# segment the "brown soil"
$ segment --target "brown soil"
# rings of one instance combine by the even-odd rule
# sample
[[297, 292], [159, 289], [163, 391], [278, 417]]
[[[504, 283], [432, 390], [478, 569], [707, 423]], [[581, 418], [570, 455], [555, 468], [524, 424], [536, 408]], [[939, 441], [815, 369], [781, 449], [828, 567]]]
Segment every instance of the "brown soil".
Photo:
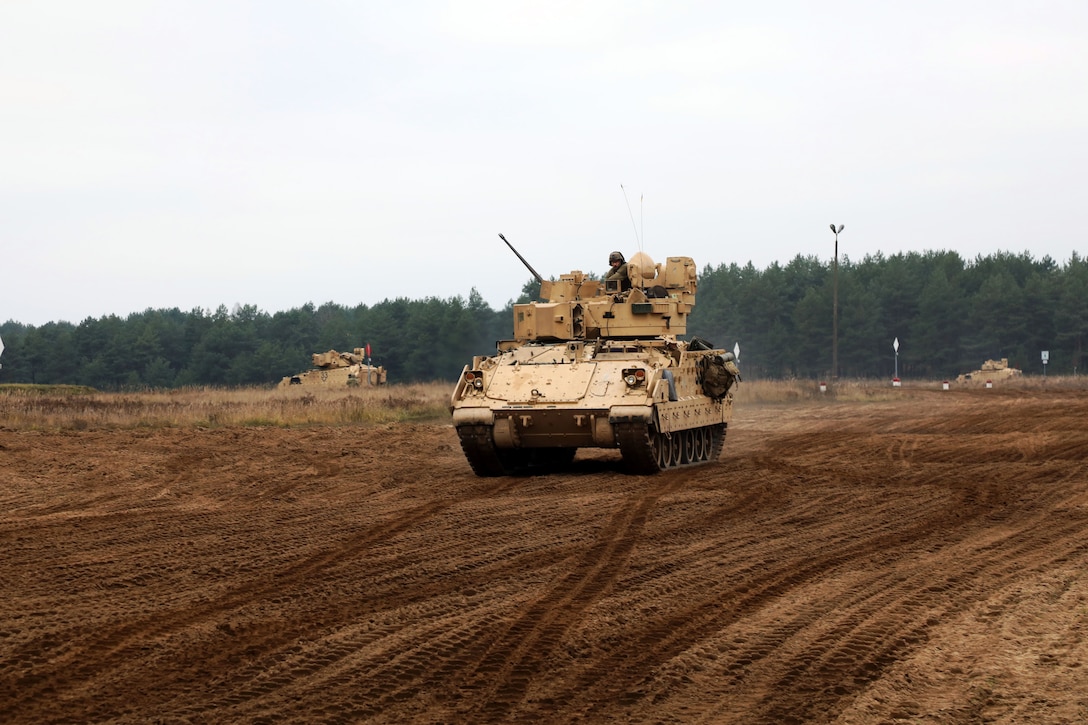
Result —
[[0, 430], [0, 722], [415, 722], [1072, 723], [1088, 718], [1088, 393], [975, 389], [911, 394], [896, 402], [834, 402], [738, 409], [720, 463], [648, 477], [624, 475], [614, 451], [580, 451], [572, 472], [538, 477], [481, 479], [472, 475], [449, 425], [393, 425], [377, 428], [92, 430], [56, 433]]

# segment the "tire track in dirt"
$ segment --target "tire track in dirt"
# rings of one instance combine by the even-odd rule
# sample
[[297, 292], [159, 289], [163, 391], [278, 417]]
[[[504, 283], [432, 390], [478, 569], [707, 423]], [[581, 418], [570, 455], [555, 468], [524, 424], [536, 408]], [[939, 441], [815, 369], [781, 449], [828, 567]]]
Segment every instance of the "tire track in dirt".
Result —
[[[126, 661], [139, 657], [143, 641], [160, 639], [218, 618], [255, 600], [283, 593], [293, 587], [305, 588], [320, 571], [339, 564], [344, 558], [376, 545], [416, 526], [454, 504], [458, 499], [436, 498], [398, 515], [388, 522], [364, 530], [267, 575], [259, 577], [199, 604], [157, 609], [155, 615], [116, 625], [91, 629], [78, 626], [67, 632], [67, 641], [43, 653], [41, 642], [33, 642], [11, 653], [10, 658], [39, 671], [16, 679], [0, 709], [0, 716], [12, 715], [51, 697], [71, 683], [87, 681], [97, 672], [122, 667]], [[296, 634], [272, 631], [259, 640], [259, 649], [277, 648]], [[505, 479], [474, 495], [493, 496], [514, 484], [513, 480]]]
[[[436, 581], [397, 581], [395, 577], [406, 565], [404, 558], [399, 556], [368, 557], [367, 567], [372, 581], [378, 589], [368, 593], [368, 602], [354, 607], [340, 619], [351, 616], [364, 616], [380, 603], [381, 610], [388, 610], [441, 596], [444, 590], [461, 588], [482, 576], [501, 578], [530, 566], [540, 549], [551, 549], [554, 554], [557, 544], [534, 540], [521, 541], [510, 549], [503, 549], [504, 536], [499, 536], [498, 531], [480, 532], [489, 545], [482, 560], [469, 566], [459, 565], [456, 571]], [[268, 664], [269, 658], [262, 659], [251, 668], [240, 668], [226, 658], [233, 658], [235, 652], [230, 648], [232, 640], [227, 638], [223, 650], [209, 653], [202, 664], [211, 669], [232, 668], [236, 675], [231, 683], [220, 683], [219, 686], [262, 699], [270, 693], [268, 678], [262, 676], [261, 671]], [[439, 526], [448, 530], [445, 539], [450, 542], [444, 548], [432, 549], [432, 545], [442, 537], [417, 544], [405, 539], [397, 544], [418, 551], [428, 550], [431, 560], [454, 554], [458, 539], [465, 531], [456, 520], [454, 524]], [[273, 650], [275, 642], [252, 628], [231, 633], [232, 637], [247, 638], [252, 649]], [[426, 527], [401, 521], [401, 539], [415, 531], [431, 531], [435, 528], [433, 516]], [[476, 495], [485, 500], [503, 493], [504, 489], [524, 482], [510, 480]], [[328, 567], [320, 572], [313, 572], [314, 579], [328, 578], [340, 569], [345, 569], [343, 576], [351, 576], [349, 564], [339, 567], [331, 561]], [[314, 672], [306, 662], [296, 661], [294, 665], [295, 674]], [[315, 611], [309, 616], [323, 618], [326, 623], [330, 621], [329, 605], [324, 605], [324, 611]], [[232, 705], [244, 703], [247, 699], [232, 695], [228, 701]], [[295, 604], [305, 608], [302, 612], [294, 611], [295, 616], [306, 618], [305, 604]], [[315, 588], [311, 582], [299, 582], [299, 588]], [[461, 502], [479, 500], [472, 497], [461, 497]], [[395, 678], [397, 685], [404, 682], [399, 673]], [[451, 502], [450, 511], [457, 511], [456, 502]], [[263, 682], [259, 687], [250, 682], [255, 679]], [[324, 665], [327, 657], [323, 654], [319, 658]], [[284, 627], [280, 630], [298, 630], [293, 627]], [[258, 591], [255, 595], [257, 602], [262, 598]], [[383, 583], [382, 576], [393, 578]], [[278, 687], [282, 684], [278, 681], [270, 687]], [[425, 561], [420, 561], [415, 566], [425, 565]], [[396, 531], [385, 531], [391, 536]], [[507, 556], [513, 550], [514, 556]], [[226, 702], [217, 701], [221, 706]], [[288, 650], [296, 649], [289, 645]]]
[[[183, 457], [174, 471], [144, 449], [135, 468], [159, 480], [100, 475], [122, 434], [94, 434], [102, 449], [73, 469], [63, 459], [91, 439], [71, 435], [46, 464], [51, 474], [28, 480], [34, 467], [22, 464], [11, 496], [22, 509], [0, 523], [0, 542], [13, 544], [0, 571], [20, 605], [0, 605], [0, 721], [105, 721], [492, 722], [881, 722], [899, 720], [1069, 722], [1083, 693], [1086, 635], [1074, 611], [1058, 631], [1046, 629], [1056, 607], [1083, 608], [1088, 526], [1088, 396], [1008, 396], [992, 401], [955, 394], [919, 406], [832, 404], [752, 413], [732, 432], [721, 463], [644, 478], [623, 476], [609, 455], [580, 456], [570, 473], [522, 479], [477, 480], [457, 452], [438, 454], [412, 471], [410, 452], [457, 443], [447, 428], [392, 429], [374, 436], [378, 447], [401, 450], [396, 463], [370, 451], [345, 456], [343, 441], [283, 430], [214, 437], [219, 453], [189, 473]], [[1001, 650], [1041, 631], [1028, 662], [1002, 658]], [[948, 648], [958, 650], [960, 671], [934, 668]], [[1062, 603], [1024, 601], [1024, 587], [1039, 597], [1071, 592]], [[22, 682], [33, 694], [12, 709], [3, 709]], [[918, 675], [940, 669], [939, 691]], [[33, 449], [10, 446], [20, 461], [33, 461]], [[944, 710], [947, 688], [959, 688], [953, 708]], [[1031, 685], [1000, 690], [1001, 676]], [[147, 446], [170, 447], [152, 435]]]
[[[781, 704], [781, 692], [792, 689], [804, 693], [798, 701], [778, 705], [768, 711], [766, 722], [788, 722], [791, 713], [819, 710], [818, 687], [801, 686], [801, 675], [813, 675], [810, 659], [833, 663], [815, 671], [815, 682], [840, 679], [829, 687], [855, 687], [881, 675], [886, 665], [923, 638], [930, 616], [912, 619], [912, 612], [931, 606], [911, 602], [919, 588], [932, 595], [937, 591], [922, 585], [941, 577], [949, 562], [942, 562], [907, 581], [875, 579], [871, 586], [831, 601], [821, 612], [797, 618], [788, 628], [779, 623], [757, 649], [738, 655], [744, 668], [781, 650], [786, 642], [804, 643], [803, 660], [778, 678], [755, 688]], [[981, 484], [976, 492], [964, 494], [964, 502], [975, 501], [973, 511], [948, 514], [939, 504], [922, 517], [914, 510], [912, 527], [892, 530], [836, 551], [823, 560], [809, 558], [806, 565], [764, 580], [762, 588], [743, 593], [748, 599], [737, 604], [736, 622], [811, 581], [818, 581], [840, 569], [871, 556], [882, 557], [887, 550], [926, 541], [932, 531], [959, 527], [961, 539], [973, 533], [961, 531], [966, 520], [975, 519], [975, 529], [985, 529], [1011, 514], [999, 511], [1008, 501], [987, 496], [989, 485]], [[730, 618], [714, 614], [717, 602], [711, 597], [697, 607], [686, 610], [658, 630], [656, 639], [641, 638], [633, 649], [645, 653], [645, 662], [633, 661], [627, 653], [596, 664], [596, 670], [585, 673], [576, 685], [553, 699], [557, 702], [570, 702], [582, 695], [587, 702], [614, 700], [619, 692], [613, 684], [623, 678], [623, 666], [640, 671], [647, 663], [664, 661], [730, 624]], [[986, 582], [996, 579], [1001, 571], [1014, 578], [1020, 571], [1062, 563], [1063, 555], [1051, 552], [1034, 557], [1043, 537], [1049, 536], [1060, 545], [1074, 539], [1080, 524], [1075, 522], [1066, 527], [1048, 528], [1040, 523], [1040, 536], [1031, 538], [1015, 549], [1019, 557], [1010, 568], [998, 562], [991, 568], [969, 571], [971, 581]], [[814, 640], [802, 634], [818, 624], [822, 627], [829, 614], [843, 611], [845, 623], [826, 637]], [[876, 613], [899, 608], [907, 613], [899, 620], [886, 621]], [[975, 599], [969, 595], [947, 611], [954, 614]], [[759, 711], [758, 703], [737, 710], [746, 718]], [[796, 543], [802, 549], [819, 548], [817, 541], [802, 540]], [[632, 706], [647, 697], [638, 691], [626, 698]], [[681, 562], [689, 579], [697, 562]], [[983, 550], [978, 557], [983, 562], [993, 560], [993, 553]], [[939, 549], [949, 544], [939, 536], [930, 547]], [[1036, 503], [1043, 506], [1058, 505], [1056, 500], [1043, 498]], [[725, 564], [727, 569], [744, 577], [744, 570]], [[594, 689], [593, 683], [607, 681], [605, 685]], [[945, 589], [955, 589], [956, 581], [951, 581]], [[835, 675], [841, 669], [849, 676]]]
[[[1066, 563], [1072, 558], [1083, 558], [1085, 546], [1070, 546], [1085, 522], [1075, 521], [1059, 526], [1046, 522], [974, 551], [961, 551], [969, 546], [955, 546], [940, 560], [919, 569], [918, 573], [908, 579], [890, 581], [884, 576], [828, 601], [803, 627], [790, 627], [788, 642], [778, 644], [774, 666], [760, 674], [758, 682], [748, 681], [748, 691], [766, 693], [759, 701], [743, 707], [749, 722], [779, 723], [825, 721], [839, 713], [843, 696], [881, 677], [886, 669], [927, 639], [929, 629], [967, 609], [981, 598], [983, 588], [1000, 588], [1017, 579]], [[1001, 558], [994, 558], [994, 547], [1003, 551]]]
[[[296, 653], [281, 662], [255, 664], [251, 675], [261, 686], [248, 682], [245, 674], [234, 689], [254, 694], [253, 704], [268, 705], [266, 696], [277, 690], [278, 712], [293, 712], [290, 694], [304, 687], [325, 692], [344, 692], [344, 698], [361, 703], [352, 710], [353, 716], [374, 719], [384, 708], [420, 696], [426, 682], [446, 682], [450, 674], [466, 667], [466, 653], [483, 642], [493, 641], [505, 622], [528, 615], [525, 608], [542, 607], [528, 595], [495, 607], [495, 592], [474, 606], [464, 607], [464, 596], [449, 596], [462, 587], [445, 576], [441, 581], [414, 585], [412, 598], [436, 605], [423, 608], [389, 588], [372, 593], [374, 598], [381, 599], [388, 618], [354, 635], [361, 628], [352, 624], [336, 634], [335, 658], [311, 659], [306, 652]], [[550, 573], [541, 571], [552, 581], [563, 573], [558, 567], [583, 555], [585, 543], [563, 555], [571, 544], [558, 541], [548, 544], [519, 542], [515, 558], [502, 557], [504, 536], [486, 538], [485, 561], [461, 563], [457, 567], [470, 570], [465, 575], [494, 581], [531, 568], [535, 559], [546, 553]], [[447, 529], [441, 522], [431, 522], [426, 550], [464, 530], [476, 531], [475, 525], [456, 516]], [[244, 699], [235, 694], [214, 702], [216, 709], [229, 708], [233, 717], [247, 717], [251, 714]], [[548, 530], [544, 509], [537, 516], [522, 502], [516, 508], [532, 530]], [[411, 617], [418, 624], [407, 628], [400, 623], [397, 607], [413, 607]], [[579, 586], [569, 575], [564, 585], [547, 596], [551, 600]], [[629, 507], [613, 517], [613, 526], [637, 516]], [[285, 680], [268, 674], [289, 669], [295, 684], [287, 686]], [[592, 553], [588, 568], [599, 572], [603, 564]], [[511, 506], [499, 496], [495, 502], [496, 511]], [[431, 558], [443, 558], [447, 553], [438, 549]], [[414, 548], [411, 542], [403, 539], [398, 545]], [[498, 532], [489, 530], [480, 532], [484, 538]], [[519, 501], [533, 493], [519, 491]], [[490, 526], [508, 525], [502, 518]], [[598, 537], [595, 552], [603, 548]], [[450, 662], [463, 663], [457, 667], [449, 667]], [[485, 511], [474, 515], [491, 517]], [[528, 488], [524, 479], [518, 485]], [[433, 532], [437, 523], [442, 531]], [[651, 504], [644, 499], [643, 508]]]
[[472, 695], [457, 716], [492, 721], [505, 718], [523, 699], [530, 680], [536, 674], [565, 631], [580, 618], [582, 612], [608, 589], [622, 570], [648, 516], [659, 499], [682, 485], [683, 475], [663, 474], [648, 480], [655, 484], [649, 492], [636, 497], [610, 520], [590, 547], [569, 567], [570, 571], [541, 597], [535, 600], [507, 625], [500, 628], [494, 636], [475, 642], [448, 666], [434, 673], [439, 680]]
[[[804, 564], [772, 567], [756, 564], [735, 571], [743, 584], [735, 588], [720, 587], [702, 593], [686, 589], [683, 605], [638, 634], [637, 640], [616, 648], [610, 655], [598, 660], [555, 698], [555, 702], [570, 702], [593, 713], [596, 703], [607, 702], [618, 696], [629, 706], [640, 706], [652, 701], [657, 686], [640, 674], [653, 669], [654, 662], [667, 662], [709, 637], [747, 619], [775, 602], [847, 565], [859, 557], [909, 538], [908, 533], [890, 534], [844, 546], [824, 546], [821, 554], [808, 556]], [[799, 631], [817, 619], [818, 613], [809, 612], [785, 627], [779, 621], [772, 632], [738, 658], [746, 666], [770, 656]], [[705, 559], [697, 554], [689, 559], [678, 561], [674, 567], [684, 569], [686, 578], [693, 579], [691, 569], [700, 570]], [[642, 599], [634, 599], [631, 606], [646, 607], [658, 597], [651, 591]], [[799, 545], [809, 545], [811, 541], [800, 541]], [[702, 578], [709, 580], [709, 573]]]
[[[309, 687], [320, 687], [324, 692], [341, 691], [351, 701], [365, 700], [352, 712], [369, 720], [378, 716], [383, 708], [421, 696], [440, 682], [445, 692], [450, 676], [468, 667], [471, 654], [483, 643], [493, 642], [511, 621], [523, 616], [527, 608], [535, 606], [541, 587], [551, 587], [569, 562], [576, 561], [595, 539], [587, 539], [581, 534], [571, 541], [570, 526], [582, 528], [576, 517], [562, 516], [563, 521], [556, 520], [555, 499], [568, 493], [537, 489], [529, 479], [518, 480], [516, 501], [503, 495], [474, 508], [471, 520], [455, 515], [450, 523], [433, 522], [426, 531], [411, 532], [397, 545], [430, 552], [427, 562], [455, 555], [448, 542], [461, 549], [455, 570], [432, 581], [413, 584], [413, 600], [444, 602], [423, 612], [419, 604], [390, 589], [373, 592], [388, 614], [384, 625], [346, 649], [347, 659], [328, 671], [303, 665]], [[479, 581], [500, 582], [515, 576], [524, 582], [527, 571], [537, 573], [516, 591], [470, 592], [467, 606], [464, 587], [479, 587]], [[582, 516], [588, 521], [601, 520], [601, 507], [595, 506]], [[478, 550], [465, 552], [465, 536], [469, 531], [471, 540], [482, 542]], [[412, 627], [400, 624], [408, 614], [397, 609], [411, 609]], [[510, 518], [509, 510], [517, 510], [520, 527]], [[416, 534], [422, 537], [419, 546], [409, 539]], [[576, 478], [577, 489], [587, 485], [582, 478]], [[588, 490], [602, 488], [588, 484]]]
[[[360, 706], [356, 713], [371, 718], [379, 714], [383, 706], [413, 698], [429, 687], [423, 683], [445, 681], [434, 673], [434, 667], [461, 660], [464, 653], [489, 636], [490, 632], [516, 616], [530, 603], [528, 596], [509, 591], [491, 591], [486, 597], [470, 589], [468, 595], [459, 593], [482, 577], [499, 580], [539, 568], [542, 554], [534, 549], [509, 559], [490, 561], [454, 578], [447, 577], [413, 586], [410, 595], [389, 587], [373, 592], [368, 596], [368, 605], [380, 602], [380, 607], [368, 606], [356, 614], [367, 619], [367, 625], [361, 626], [345, 619], [343, 627], [335, 634], [337, 656], [333, 668], [324, 649], [321, 660], [302, 654], [292, 660], [292, 676], [304, 680], [307, 688], [321, 688], [323, 692], [342, 691], [348, 699], [362, 699], [368, 704]], [[555, 577], [562, 558], [538, 574]], [[254, 677], [268, 672], [266, 663], [254, 667]], [[494, 601], [504, 594], [510, 599], [499, 604]]]

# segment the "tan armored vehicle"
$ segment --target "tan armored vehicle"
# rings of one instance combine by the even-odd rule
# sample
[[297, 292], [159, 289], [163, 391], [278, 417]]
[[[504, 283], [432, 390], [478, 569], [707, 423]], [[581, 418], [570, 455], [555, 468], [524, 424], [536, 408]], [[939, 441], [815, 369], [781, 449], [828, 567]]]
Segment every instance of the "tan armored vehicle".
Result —
[[962, 383], [968, 382], [974, 380], [985, 380], [989, 381], [1000, 380], [1005, 380], [1022, 376], [1022, 370], [1009, 366], [1007, 357], [999, 360], [987, 360], [982, 364], [981, 368], [970, 373], [962, 374], [957, 378], [957, 382]]
[[283, 378], [277, 387], [288, 387], [293, 385], [339, 387], [372, 386], [384, 385], [386, 381], [386, 370], [381, 366], [373, 366], [365, 348], [355, 348], [352, 353], [343, 353], [333, 350], [323, 353], [312, 354], [312, 370]]
[[681, 341], [696, 299], [696, 267], [690, 257], [669, 257], [664, 264], [655, 264], [648, 255], [639, 252], [627, 264], [630, 288], [614, 280], [595, 281], [578, 270], [546, 282], [526, 263], [541, 285], [541, 301], [514, 305], [514, 339], [498, 342], [496, 354], [476, 357], [463, 370], [452, 395], [450, 410], [466, 459], [479, 476], [495, 476], [568, 464], [579, 447], [619, 448], [627, 470], [640, 474], [717, 460], [722, 448], [734, 400], [731, 388], [741, 379], [733, 355], [698, 339]]

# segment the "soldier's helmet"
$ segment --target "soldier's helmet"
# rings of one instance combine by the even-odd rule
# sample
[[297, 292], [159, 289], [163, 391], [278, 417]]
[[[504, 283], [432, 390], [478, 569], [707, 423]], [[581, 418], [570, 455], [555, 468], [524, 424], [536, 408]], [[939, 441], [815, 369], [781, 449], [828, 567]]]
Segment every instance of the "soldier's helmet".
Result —
[[622, 253], [618, 251], [612, 251], [609, 256], [609, 264], [616, 262], [624, 263], [625, 261], [624, 257]]

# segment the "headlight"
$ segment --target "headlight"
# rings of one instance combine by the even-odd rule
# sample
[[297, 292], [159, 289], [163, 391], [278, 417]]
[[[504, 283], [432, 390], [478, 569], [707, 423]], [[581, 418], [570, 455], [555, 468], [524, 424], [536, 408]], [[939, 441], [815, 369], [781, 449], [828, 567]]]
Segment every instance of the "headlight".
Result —
[[465, 378], [467, 383], [476, 389], [480, 390], [484, 387], [482, 372], [478, 371], [467, 371], [465, 374]]
[[630, 387], [635, 387], [644, 383], [646, 379], [646, 371], [642, 368], [632, 368], [623, 370], [623, 378], [626, 384]]

